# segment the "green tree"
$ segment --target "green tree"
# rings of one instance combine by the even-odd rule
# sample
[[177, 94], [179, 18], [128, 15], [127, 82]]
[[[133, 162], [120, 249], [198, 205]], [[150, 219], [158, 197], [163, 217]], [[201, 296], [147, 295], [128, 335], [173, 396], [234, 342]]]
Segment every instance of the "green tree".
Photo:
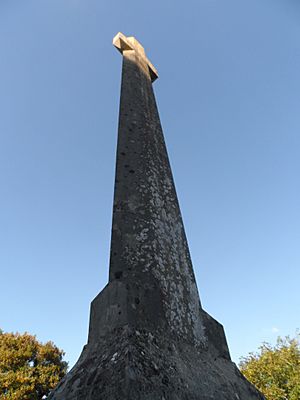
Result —
[[35, 337], [27, 333], [22, 334], [16, 333], [4, 333], [0, 329], [0, 400], [41, 400], [43, 396], [48, 395], [50, 390], [56, 386], [57, 384], [66, 373], [67, 367], [67, 363], [63, 361], [64, 352], [56, 347], [51, 341], [44, 344], [40, 343]]
[[294, 338], [287, 337], [283, 338], [279, 337], [275, 346], [264, 342], [257, 353], [250, 353], [248, 356], [241, 359], [240, 366], [241, 371], [249, 381], [253, 383], [265, 396], [267, 400], [300, 400], [300, 353], [299, 334]]

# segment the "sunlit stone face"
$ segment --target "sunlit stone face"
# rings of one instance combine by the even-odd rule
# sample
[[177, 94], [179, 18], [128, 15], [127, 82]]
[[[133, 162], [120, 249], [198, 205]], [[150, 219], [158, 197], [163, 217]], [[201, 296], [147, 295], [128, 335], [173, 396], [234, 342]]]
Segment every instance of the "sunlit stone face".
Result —
[[138, 53], [139, 55], [147, 65], [148, 66], [152, 82], [154, 82], [158, 77], [158, 73], [156, 69], [146, 56], [144, 48], [140, 43], [135, 37], [127, 37], [123, 34], [120, 32], [114, 37], [113, 41], [113, 45], [123, 54], [124, 51], [128, 51], [132, 50]]

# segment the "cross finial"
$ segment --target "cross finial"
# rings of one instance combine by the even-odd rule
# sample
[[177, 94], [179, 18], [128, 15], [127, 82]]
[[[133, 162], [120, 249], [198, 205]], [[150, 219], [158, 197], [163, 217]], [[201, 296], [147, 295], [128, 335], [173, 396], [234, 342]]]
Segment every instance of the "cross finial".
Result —
[[149, 68], [150, 76], [153, 83], [158, 77], [158, 73], [156, 69], [146, 56], [145, 51], [142, 45], [133, 37], [127, 37], [123, 34], [120, 32], [114, 37], [113, 41], [113, 45], [123, 54], [123, 52], [129, 50], [133, 50], [139, 53], [139, 54], [145, 61]]

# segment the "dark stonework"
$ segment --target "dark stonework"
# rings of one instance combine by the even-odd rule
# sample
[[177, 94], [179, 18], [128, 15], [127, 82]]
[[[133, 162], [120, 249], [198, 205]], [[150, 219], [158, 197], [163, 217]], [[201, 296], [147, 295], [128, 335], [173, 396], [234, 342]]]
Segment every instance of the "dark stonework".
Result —
[[264, 400], [263, 396], [244, 378], [230, 358], [223, 327], [202, 309], [200, 302], [181, 216], [152, 86], [152, 82], [156, 77], [156, 71], [145, 55], [142, 46], [134, 39], [119, 35], [114, 41], [123, 55], [123, 64], [116, 172], [111, 247], [109, 283], [92, 302], [88, 343], [74, 367], [50, 396], [50, 400], [195, 400]]

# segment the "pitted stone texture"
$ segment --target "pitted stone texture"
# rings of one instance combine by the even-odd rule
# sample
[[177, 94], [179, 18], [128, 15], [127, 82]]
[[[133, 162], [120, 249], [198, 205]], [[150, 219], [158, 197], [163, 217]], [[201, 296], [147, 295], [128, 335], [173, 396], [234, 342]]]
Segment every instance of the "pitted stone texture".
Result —
[[[199, 343], [205, 340], [202, 323], [199, 317], [200, 303], [185, 233], [158, 113], [147, 62], [139, 51], [124, 50], [117, 155], [110, 265], [110, 282], [123, 279], [130, 283], [136, 282], [141, 288], [146, 287], [150, 282], [159, 300], [156, 310], [163, 318], [168, 329], [191, 342]], [[145, 310], [145, 314], [139, 316], [140, 320], [147, 317], [150, 325], [161, 323], [154, 314]]]
[[54, 394], [50, 395], [49, 400], [156, 400], [160, 399], [169, 400], [261, 400], [265, 399], [245, 379], [234, 364], [225, 358], [217, 356], [211, 348], [195, 348], [186, 343], [178, 341], [174, 338], [168, 338], [163, 331], [145, 331], [133, 330], [125, 327], [117, 330], [93, 347], [85, 348], [81, 357], [75, 367], [60, 384]]

